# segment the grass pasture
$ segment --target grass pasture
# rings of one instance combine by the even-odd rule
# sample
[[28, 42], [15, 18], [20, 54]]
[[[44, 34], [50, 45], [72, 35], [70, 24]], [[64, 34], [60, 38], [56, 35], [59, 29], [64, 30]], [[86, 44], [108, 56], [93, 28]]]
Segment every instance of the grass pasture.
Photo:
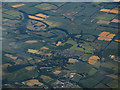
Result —
[[[81, 43], [77, 44], [76, 42], [72, 40], [68, 40], [67, 42], [61, 44], [60, 46], [63, 46], [67, 43], [73, 45], [70, 49], [73, 50], [81, 51], [87, 53], [91, 53], [95, 50], [94, 49], [89, 43]], [[78, 47], [80, 45], [83, 47]]]
[[115, 16], [116, 15], [108, 14], [101, 14], [103, 15], [98, 15], [94, 18], [96, 19], [108, 21], [111, 21]]
[[41, 3], [43, 4], [39, 4], [34, 7], [45, 10], [56, 9], [58, 8], [54, 5], [46, 3]]
[[21, 19], [24, 19], [24, 17], [22, 13], [14, 10], [7, 10], [6, 12], [6, 9], [4, 10], [5, 12], [2, 13], [3, 17], [3, 18], [14, 19], [19, 19], [17, 20]]

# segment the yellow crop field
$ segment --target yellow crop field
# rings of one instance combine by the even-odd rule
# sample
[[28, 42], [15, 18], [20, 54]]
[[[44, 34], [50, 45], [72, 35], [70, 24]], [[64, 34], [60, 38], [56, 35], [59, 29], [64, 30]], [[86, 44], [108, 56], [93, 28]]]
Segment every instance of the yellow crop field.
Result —
[[16, 58], [17, 60], [17, 57], [13, 57], [15, 56], [8, 54], [6, 54], [4, 55], [10, 58], [15, 60]]
[[36, 54], [42, 54], [43, 56], [43, 52], [36, 52]]
[[48, 49], [50, 48], [44, 47], [40, 48], [43, 49]]
[[77, 73], [70, 73], [70, 75], [75, 75]]
[[110, 22], [120, 23], [120, 20], [116, 19], [114, 19]]
[[58, 46], [61, 44], [61, 41], [57, 41], [59, 42], [55, 45]]
[[99, 40], [111, 41], [112, 39], [111, 38], [103, 37], [98, 37], [98, 41]]
[[101, 9], [100, 11], [106, 12], [110, 12], [110, 9]]
[[67, 62], [72, 63], [74, 63], [78, 60], [76, 59], [69, 58], [69, 61]]
[[111, 41], [113, 39], [108, 38], [104, 38], [105, 41]]
[[21, 83], [25, 83], [25, 85], [32, 86], [36, 85], [41, 86], [44, 84], [40, 82], [36, 79], [31, 79], [33, 80], [29, 80]]
[[106, 37], [108, 38], [112, 38], [116, 35], [114, 34], [110, 34]]
[[57, 70], [52, 73], [57, 74], [61, 73], [61, 71]]
[[35, 40], [27, 40], [29, 41], [25, 41], [25, 43], [37, 43], [39, 41]]
[[119, 11], [114, 9], [110, 10], [111, 9], [102, 9], [99, 11], [106, 12], [115, 13], [119, 13]]
[[52, 53], [48, 53], [45, 55], [50, 56], [52, 55]]
[[119, 11], [117, 10], [112, 9], [114, 10], [110, 10], [110, 13], [119, 13]]
[[24, 4], [18, 4], [17, 5], [13, 5], [11, 6], [15, 8], [20, 7], [26, 5]]
[[101, 33], [97, 36], [102, 36], [100, 37], [108, 35], [110, 32], [103, 32]]
[[98, 39], [99, 40], [111, 41], [112, 39], [115, 35], [116, 34], [110, 34], [110, 32], [103, 32], [98, 35], [99, 36]]
[[89, 64], [94, 65], [97, 61], [97, 60], [101, 59], [97, 56], [91, 56], [88, 61]]
[[114, 41], [120, 42], [120, 40], [116, 40]]
[[36, 16], [43, 17], [43, 18], [50, 17], [41, 13], [40, 14], [36, 14]]
[[39, 20], [43, 21], [45, 19], [39, 18], [34, 16], [28, 15], [29, 18]]
[[25, 67], [25, 69], [30, 70], [34, 70], [36, 66], [27, 66], [29, 67]]
[[30, 49], [29, 48], [27, 52], [33, 53], [37, 53], [38, 51], [39, 50]]

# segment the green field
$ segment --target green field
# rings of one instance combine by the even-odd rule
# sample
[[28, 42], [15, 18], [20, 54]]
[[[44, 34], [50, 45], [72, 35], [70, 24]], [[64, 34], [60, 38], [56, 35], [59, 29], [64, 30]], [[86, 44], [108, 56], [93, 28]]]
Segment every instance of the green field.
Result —
[[[91, 53], [95, 50], [94, 49], [89, 43], [80, 43], [78, 44], [74, 41], [69, 39], [67, 42], [61, 44], [61, 46], [65, 45], [66, 43], [74, 45], [69, 49], [73, 50], [76, 50], [81, 51], [87, 53]], [[82, 45], [82, 48], [78, 47], [78, 45]]]
[[102, 15], [98, 15], [94, 18], [96, 19], [108, 21], [111, 21], [115, 16], [116, 15], [108, 14], [104, 14]]
[[7, 10], [6, 12], [6, 8], [3, 13], [3, 17], [5, 18], [14, 19], [20, 19], [22, 17], [23, 20], [24, 18], [23, 13], [13, 10]]
[[56, 9], [57, 7], [51, 4], [43, 3], [38, 5], [37, 5], [34, 7], [41, 9], [41, 8], [45, 8], [50, 7], [46, 10], [51, 9]]
[[2, 78], [6, 78], [9, 82], [12, 82], [19, 81], [17, 82], [29, 79], [33, 77], [37, 77], [38, 75], [37, 71], [32, 70], [30, 71], [27, 70], [23, 68], [24, 69], [21, 69], [12, 73], [8, 74], [7, 74]]
[[95, 68], [92, 68], [88, 73], [89, 77], [90, 76], [94, 75], [97, 71]]

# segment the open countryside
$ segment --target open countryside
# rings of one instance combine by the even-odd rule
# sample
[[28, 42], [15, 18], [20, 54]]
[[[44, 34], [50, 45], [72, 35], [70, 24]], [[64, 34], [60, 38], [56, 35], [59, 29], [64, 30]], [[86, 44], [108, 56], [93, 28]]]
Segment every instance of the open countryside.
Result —
[[2, 64], [3, 74], [2, 79], [3, 77], [2, 86], [4, 88], [46, 88], [44, 89], [52, 88], [56, 89], [57, 88], [118, 88], [118, 79], [119, 75], [118, 71], [119, 71], [118, 65], [120, 62], [120, 58], [118, 55], [119, 50], [118, 49], [118, 45], [120, 42], [118, 30], [119, 29], [118, 25], [120, 21], [118, 17], [120, 8], [118, 2], [2, 2], [2, 32], [3, 36], [0, 40], [2, 40], [3, 44], [2, 55]]

